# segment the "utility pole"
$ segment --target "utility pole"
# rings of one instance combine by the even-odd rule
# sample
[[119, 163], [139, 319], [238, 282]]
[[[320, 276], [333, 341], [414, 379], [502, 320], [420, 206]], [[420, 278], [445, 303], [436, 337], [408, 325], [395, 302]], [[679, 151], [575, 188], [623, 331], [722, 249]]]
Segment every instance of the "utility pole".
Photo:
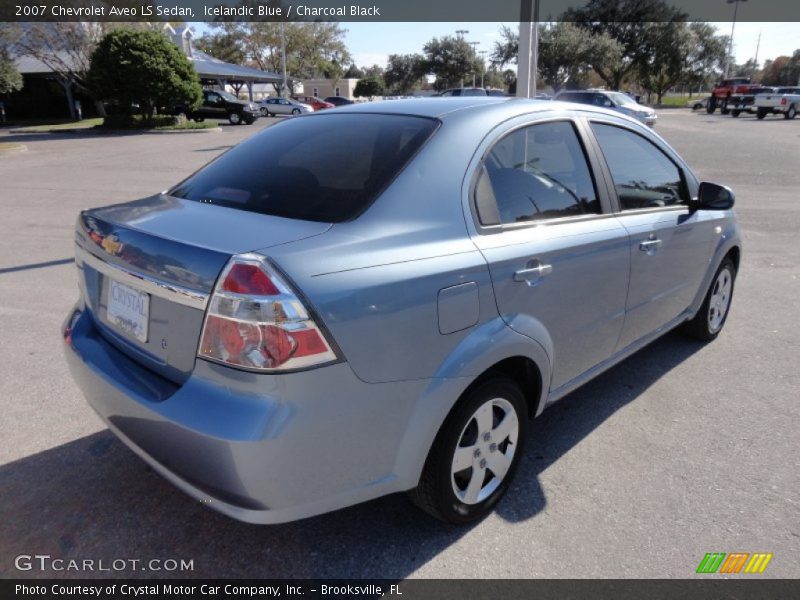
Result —
[[730, 74], [730, 70], [731, 62], [733, 58], [733, 45], [735, 29], [738, 11], [738, 6], [739, 2], [746, 2], [749, 0], [725, 0], [729, 4], [734, 4], [734, 14], [732, 24], [731, 34], [729, 42], [729, 46], [728, 59], [726, 62], [725, 77], [727, 78]]
[[754, 60], [754, 69], [758, 69], [758, 57], [760, 46], [761, 34], [761, 30], [758, 37], [756, 50]]
[[[473, 50], [473, 54], [477, 54], [476, 48], [481, 43], [478, 41], [471, 41], [473, 42], [469, 42], [469, 43]], [[474, 89], [476, 82], [476, 74], [473, 68], [473, 77], [472, 86]]]
[[[457, 29], [456, 33], [458, 40], [463, 41], [465, 35], [469, 33], [469, 30], [461, 29]], [[462, 75], [460, 82], [460, 87], [463, 88], [464, 86], [464, 79]]]
[[280, 96], [282, 97], [286, 94], [287, 86], [286, 57], [285, 25], [282, 20], [280, 23], [281, 57], [282, 79], [282, 88]]
[[485, 88], [484, 81], [484, 77], [486, 69], [485, 56], [486, 56], [488, 52], [484, 50], [478, 52], [481, 57], [481, 63], [482, 67], [481, 76], [481, 88]]
[[539, 0], [521, 0], [518, 67], [516, 96], [520, 97], [535, 98], [537, 87], [538, 43]]

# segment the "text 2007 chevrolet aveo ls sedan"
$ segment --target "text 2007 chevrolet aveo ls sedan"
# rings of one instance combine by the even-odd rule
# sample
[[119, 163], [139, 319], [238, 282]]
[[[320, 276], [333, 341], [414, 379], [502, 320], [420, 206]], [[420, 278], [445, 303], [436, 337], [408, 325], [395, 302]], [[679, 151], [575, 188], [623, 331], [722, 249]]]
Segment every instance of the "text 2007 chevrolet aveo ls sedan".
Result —
[[71, 370], [90, 403], [118, 437], [176, 486], [224, 514], [253, 523], [276, 523], [321, 513], [394, 492], [408, 491], [419, 506], [448, 522], [467, 522], [488, 513], [506, 489], [522, 453], [528, 421], [570, 391], [679, 324], [706, 341], [715, 338], [725, 323], [740, 257], [740, 241], [728, 188], [699, 182], [681, 158], [650, 129], [617, 113], [579, 105], [500, 98], [415, 99], [342, 108], [278, 123], [238, 145], [173, 188], [151, 198], [81, 212], [76, 225], [76, 253], [81, 297], [62, 328]]

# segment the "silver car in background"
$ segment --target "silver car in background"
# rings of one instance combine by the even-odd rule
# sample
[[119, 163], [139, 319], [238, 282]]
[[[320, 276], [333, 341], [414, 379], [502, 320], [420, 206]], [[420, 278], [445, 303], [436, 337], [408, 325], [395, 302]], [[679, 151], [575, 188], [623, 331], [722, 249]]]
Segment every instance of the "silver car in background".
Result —
[[302, 103], [290, 98], [272, 97], [257, 102], [260, 108], [262, 116], [272, 117], [279, 115], [292, 115], [296, 116], [302, 114], [314, 112], [314, 108], [307, 104]]
[[633, 98], [626, 93], [610, 91], [586, 90], [588, 91], [563, 91], [556, 95], [555, 99], [560, 101], [581, 103], [609, 109], [636, 119], [650, 127], [654, 127], [657, 121], [657, 116], [654, 109], [640, 104]]
[[617, 112], [573, 104], [519, 99], [465, 97], [355, 105], [287, 120], [261, 131], [167, 191], [142, 200], [82, 211], [75, 228], [79, 297], [62, 330], [70, 370], [92, 406], [112, 431], [159, 473], [202, 503], [234, 518], [253, 523], [278, 523], [314, 515], [403, 490], [421, 507], [446, 522], [465, 523], [486, 516], [507, 489], [522, 454], [530, 420], [564, 396], [676, 326], [707, 342], [717, 337], [726, 322], [740, 260], [740, 239], [729, 188], [699, 182], [685, 162], [652, 130]]

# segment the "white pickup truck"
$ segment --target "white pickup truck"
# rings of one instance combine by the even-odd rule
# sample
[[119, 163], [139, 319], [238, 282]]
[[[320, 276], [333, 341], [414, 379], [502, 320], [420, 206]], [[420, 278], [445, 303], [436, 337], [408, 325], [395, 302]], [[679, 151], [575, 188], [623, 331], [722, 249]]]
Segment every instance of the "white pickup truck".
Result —
[[762, 119], [768, 114], [783, 114], [784, 118], [789, 119], [794, 119], [800, 109], [800, 86], [784, 87], [779, 88], [774, 92], [759, 94], [755, 96], [754, 104], [757, 118]]

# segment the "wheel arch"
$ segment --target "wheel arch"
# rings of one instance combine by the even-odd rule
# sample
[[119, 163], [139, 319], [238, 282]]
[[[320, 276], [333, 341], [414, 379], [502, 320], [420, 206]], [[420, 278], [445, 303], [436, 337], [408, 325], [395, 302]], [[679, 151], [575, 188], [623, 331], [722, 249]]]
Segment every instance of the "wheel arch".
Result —
[[550, 359], [542, 346], [536, 341], [513, 330], [498, 318], [478, 328], [473, 334], [473, 342], [460, 345], [461, 351], [455, 352], [441, 367], [417, 401], [406, 427], [406, 432], [398, 449], [394, 472], [399, 479], [401, 488], [410, 489], [416, 486], [430, 451], [444, 424], [455, 408], [470, 390], [498, 374], [508, 377], [519, 385], [525, 398], [529, 419], [538, 416], [544, 408], [550, 383]]

